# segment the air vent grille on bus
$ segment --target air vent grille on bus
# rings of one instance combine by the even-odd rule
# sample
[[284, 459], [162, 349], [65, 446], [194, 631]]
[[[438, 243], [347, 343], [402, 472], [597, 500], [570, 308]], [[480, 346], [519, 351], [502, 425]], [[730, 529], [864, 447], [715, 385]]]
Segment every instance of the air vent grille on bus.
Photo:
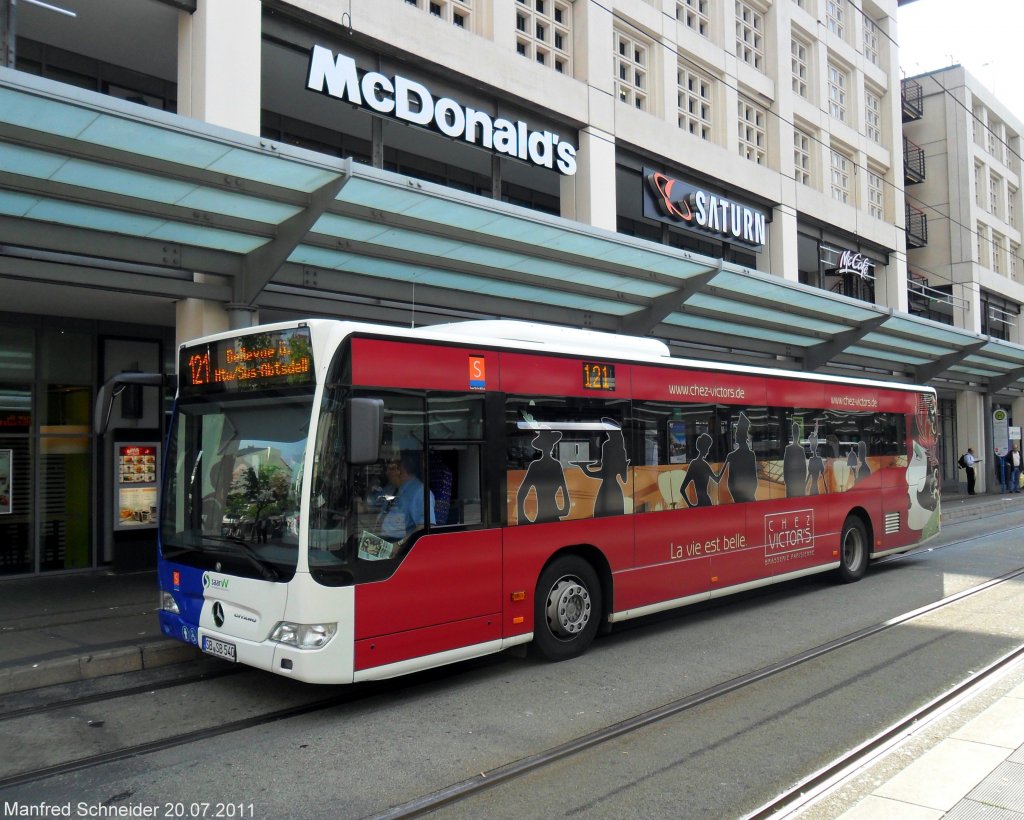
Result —
[[885, 514], [884, 525], [885, 534], [891, 534], [899, 532], [901, 515], [899, 512], [891, 512]]

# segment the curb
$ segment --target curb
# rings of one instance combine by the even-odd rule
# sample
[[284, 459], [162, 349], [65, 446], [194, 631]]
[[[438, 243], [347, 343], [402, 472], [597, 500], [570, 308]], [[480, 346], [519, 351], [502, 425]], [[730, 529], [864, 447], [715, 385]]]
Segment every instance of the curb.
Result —
[[0, 670], [0, 696], [48, 686], [69, 683], [171, 665], [197, 659], [201, 655], [194, 647], [170, 640], [161, 640], [155, 642], [96, 652], [81, 656], [64, 658], [36, 663], [29, 666], [4, 670]]
[[943, 505], [940, 524], [944, 525], [996, 515], [1021, 509], [1021, 505], [1015, 500], [994, 496], [991, 501], [978, 504], [965, 505], [949, 502]]

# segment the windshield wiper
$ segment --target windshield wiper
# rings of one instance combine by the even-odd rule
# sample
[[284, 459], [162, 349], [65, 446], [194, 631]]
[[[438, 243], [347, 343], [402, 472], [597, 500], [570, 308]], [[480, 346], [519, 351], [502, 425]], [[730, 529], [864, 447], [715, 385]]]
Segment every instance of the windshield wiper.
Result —
[[224, 543], [231, 543], [240, 545], [249, 548], [248, 542], [236, 536], [223, 536], [206, 533], [202, 533], [200, 537], [204, 540], [209, 540]]
[[270, 581], [277, 581], [279, 577], [277, 570], [267, 562], [259, 557], [255, 550], [243, 539], [232, 536], [221, 536], [204, 533], [201, 537], [205, 540], [215, 541], [234, 545], [241, 548], [241, 555], [249, 561], [251, 565], [259, 569], [262, 579]]

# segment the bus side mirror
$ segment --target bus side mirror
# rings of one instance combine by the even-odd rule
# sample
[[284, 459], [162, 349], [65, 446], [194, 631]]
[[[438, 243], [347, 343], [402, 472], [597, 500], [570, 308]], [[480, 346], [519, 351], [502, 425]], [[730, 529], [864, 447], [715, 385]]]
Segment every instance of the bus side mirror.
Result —
[[383, 400], [372, 398], [353, 398], [348, 401], [346, 408], [346, 427], [348, 439], [347, 444], [348, 461], [353, 464], [369, 464], [377, 462], [380, 457], [380, 448], [383, 431]]

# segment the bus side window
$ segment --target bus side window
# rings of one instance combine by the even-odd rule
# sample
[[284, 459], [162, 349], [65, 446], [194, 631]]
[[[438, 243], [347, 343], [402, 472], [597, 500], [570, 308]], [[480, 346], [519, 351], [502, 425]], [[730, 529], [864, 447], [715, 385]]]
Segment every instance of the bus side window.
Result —
[[428, 472], [429, 488], [434, 506], [434, 523], [438, 526], [444, 526], [449, 523], [451, 508], [453, 481], [453, 472], [446, 462], [441, 452], [432, 450], [428, 457]]
[[430, 490], [434, 500], [434, 527], [482, 524], [481, 458], [480, 444], [464, 443], [431, 448], [428, 458], [428, 470]]
[[477, 395], [430, 393], [427, 400], [428, 424], [428, 445], [427, 474], [434, 505], [434, 527], [473, 525], [482, 523], [482, 486], [481, 482], [484, 396]]

